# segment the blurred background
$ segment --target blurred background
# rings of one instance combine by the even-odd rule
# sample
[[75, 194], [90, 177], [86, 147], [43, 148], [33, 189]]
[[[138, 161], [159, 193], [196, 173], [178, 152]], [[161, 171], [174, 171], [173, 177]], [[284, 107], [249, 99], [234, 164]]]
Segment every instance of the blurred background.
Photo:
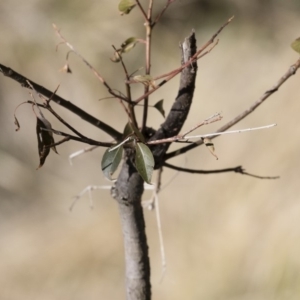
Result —
[[[145, 210], [152, 271], [153, 299], [210, 299], [214, 300], [283, 299], [300, 299], [300, 219], [299, 150], [298, 113], [300, 109], [299, 71], [258, 109], [234, 128], [246, 128], [278, 123], [274, 129], [224, 136], [214, 140], [218, 162], [203, 146], [168, 162], [176, 165], [199, 169], [212, 169], [243, 166], [248, 172], [264, 176], [280, 176], [279, 180], [261, 180], [237, 174], [201, 175], [186, 174], [164, 169], [162, 183], [166, 185], [159, 196], [162, 229], [165, 243], [167, 267], [163, 279], [155, 212]], [[125, 299], [123, 248], [121, 231], [117, 207], [108, 190], [93, 191], [94, 209], [90, 210], [88, 194], [81, 197], [71, 213], [69, 208], [75, 196], [89, 185], [109, 185], [101, 173], [100, 164], [104, 149], [100, 148], [74, 159], [71, 167], [68, 159], [71, 154], [88, 146], [71, 141], [58, 147], [59, 156], [51, 152], [43, 168], [36, 170], [39, 163], [35, 130], [35, 118], [30, 105], [21, 105], [16, 112], [22, 129], [16, 133], [13, 115], [18, 104], [29, 99], [28, 91], [12, 80], [0, 75], [0, 257], [0, 299]], [[152, 74], [156, 76], [178, 67], [180, 62], [179, 43], [195, 28], [199, 48], [207, 41], [230, 16], [235, 15], [235, 19], [220, 35], [220, 42], [212, 52], [199, 61], [195, 97], [184, 131], [216, 112], [223, 112], [223, 121], [198, 129], [196, 134], [212, 132], [246, 109], [266, 91], [271, 88], [300, 56], [290, 48], [291, 42], [300, 36], [299, 26], [300, 1], [177, 0], [171, 5], [153, 33]], [[120, 65], [111, 63], [112, 45], [118, 46], [129, 37], [145, 37], [144, 22], [138, 9], [134, 9], [130, 15], [120, 17], [117, 8], [118, 1], [25, 0], [0, 1], [0, 29], [1, 63], [9, 67], [51, 90], [60, 85], [58, 94], [121, 132], [128, 117], [115, 99], [101, 100], [109, 94], [91, 72], [75, 55], [70, 55], [71, 75], [58, 71], [63, 67], [68, 49], [61, 44], [57, 52], [55, 48], [59, 41], [51, 25], [56, 24], [67, 39], [105, 78], [112, 87], [124, 91], [124, 74]], [[84, 134], [100, 141], [111, 141], [110, 137], [53, 103], [53, 108], [72, 125]], [[151, 97], [152, 104], [163, 98], [166, 112], [168, 112], [177, 93], [178, 76]], [[124, 59], [131, 73], [144, 65], [144, 47], [138, 44]], [[149, 124], [156, 129], [164, 121], [156, 110], [150, 110]], [[69, 131], [50, 115], [45, 113], [56, 130]], [[155, 15], [163, 8], [165, 1], [154, 1]], [[142, 87], [135, 85], [133, 91], [134, 98], [141, 95]], [[151, 191], [146, 191], [144, 200], [151, 198]], [[141, 119], [141, 107], [137, 117]]]

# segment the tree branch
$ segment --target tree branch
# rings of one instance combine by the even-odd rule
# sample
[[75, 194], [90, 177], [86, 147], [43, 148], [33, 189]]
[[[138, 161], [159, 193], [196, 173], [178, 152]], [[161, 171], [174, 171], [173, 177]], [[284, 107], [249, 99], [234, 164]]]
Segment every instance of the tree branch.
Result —
[[154, 27], [159, 21], [169, 6], [170, 5], [174, 2], [176, 1], [174, 0], [167, 0], [167, 3], [166, 3], [164, 8], [161, 11], [156, 17], [154, 21], [152, 23], [152, 27]]
[[25, 77], [11, 69], [1, 64], [0, 65], [0, 72], [2, 72], [4, 76], [6, 76], [16, 81], [22, 85], [20, 86], [31, 89], [27, 82], [28, 80], [36, 91], [41, 94], [48, 98], [52, 97], [52, 101], [65, 108], [72, 112], [84, 120], [102, 130], [113, 138], [118, 141], [122, 138], [122, 134], [116, 130], [105, 123], [94, 117], [89, 114], [72, 103], [66, 100], [55, 94], [53, 96], [53, 92], [34, 82]]
[[183, 172], [194, 174], [214, 174], [232, 172], [238, 173], [240, 174], [249, 176], [260, 179], [277, 179], [280, 177], [278, 176], [261, 176], [253, 174], [246, 172], [244, 168], [241, 166], [239, 166], [231, 168], [220, 169], [214, 170], [199, 170], [186, 168], [175, 166], [171, 164], [164, 162], [162, 166], [167, 167], [171, 169]]
[[190, 59], [185, 61], [185, 63], [181, 65], [181, 67], [177, 69], [170, 72], [166, 75], [155, 77], [154, 80], [168, 76], [167, 77], [167, 78], [159, 83], [158, 85], [154, 87], [148, 92], [137, 99], [133, 101], [137, 104], [144, 99], [157, 90], [169, 81], [187, 67], [191, 65], [211, 51], [217, 43], [217, 41], [213, 46], [203, 53], [202, 52], [208, 47], [212, 44], [214, 43], [215, 39], [226, 26], [232, 21], [234, 17], [229, 18], [226, 23], [222, 25], [219, 29], [211, 38], [208, 42], [204, 44], [201, 48], [196, 51], [198, 52], [195, 51], [194, 55], [190, 57]]
[[[283, 85], [286, 80], [296, 73], [300, 66], [300, 59], [298, 59], [295, 64], [289, 67], [287, 71], [278, 81], [272, 88], [268, 90], [256, 101], [247, 109], [238, 115], [233, 119], [229, 122], [217, 130], [216, 132], [222, 132], [228, 129], [234, 125], [239, 122], [250, 114], [268, 98], [274, 93], [278, 91], [281, 85]], [[171, 152], [166, 154], [164, 158], [164, 161], [174, 157], [185, 153], [203, 144], [203, 140], [199, 140], [194, 142], [194, 143], [177, 150]], [[217, 136], [210, 138], [212, 139], [217, 137]]]
[[[151, 22], [152, 24], [152, 18], [153, 0], [150, 0], [149, 2], [147, 16], [145, 24], [146, 34], [146, 47], [145, 52], [146, 50], [145, 57], [145, 75], [150, 75], [151, 65], [151, 55], [152, 35], [152, 27]], [[146, 128], [148, 113], [149, 98], [148, 96], [144, 98], [143, 116], [142, 121], [142, 132], [144, 132]], [[144, 90], [144, 94], [147, 94], [149, 91], [149, 85], [145, 85]]]
[[[189, 111], [191, 105], [195, 87], [195, 82], [197, 70], [197, 63], [198, 62], [194, 61], [184, 68], [181, 73], [180, 84], [178, 94], [174, 103], [165, 121], [152, 137], [151, 137], [149, 141], [153, 141], [170, 137], [175, 136], [179, 133], [188, 115]], [[195, 54], [197, 49], [196, 44], [195, 33], [193, 32], [187, 37], [182, 45], [182, 65], [186, 64]], [[155, 168], [157, 169], [162, 165], [163, 161], [162, 159], [170, 145], [169, 143], [164, 143], [159, 145], [151, 147], [155, 161]]]
[[[80, 137], [74, 136], [70, 134], [60, 131], [56, 130], [52, 128], [51, 130], [47, 130], [45, 131], [50, 131], [57, 135], [64, 136], [68, 138], [69, 140], [73, 140], [87, 144], [102, 147], [110, 147], [115, 144], [108, 142], [101, 142], [91, 139], [87, 137]], [[56, 144], [52, 144], [54, 145], [50, 145], [49, 147], [56, 145]], [[61, 144], [60, 141], [58, 144]]]
[[126, 271], [126, 284], [127, 300], [147, 300], [151, 299], [150, 268], [147, 240], [145, 230], [145, 222], [143, 214], [143, 209], [141, 203], [141, 199], [144, 188], [142, 179], [136, 170], [132, 162], [133, 152], [127, 148], [125, 160], [115, 186], [112, 190], [112, 195], [118, 202], [119, 209], [124, 240]]

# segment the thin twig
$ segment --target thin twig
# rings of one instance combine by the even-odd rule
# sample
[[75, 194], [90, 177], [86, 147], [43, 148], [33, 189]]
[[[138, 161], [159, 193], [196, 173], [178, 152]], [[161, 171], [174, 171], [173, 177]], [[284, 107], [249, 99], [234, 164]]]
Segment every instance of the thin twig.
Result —
[[[153, 81], [156, 81], [160, 79], [167, 78], [165, 82], [164, 80], [162, 85], [162, 82], [157, 85], [160, 87], [172, 78], [181, 72], [187, 65], [185, 64], [183, 65], [182, 65], [176, 69], [164, 74], [153, 77]], [[201, 54], [197, 57], [197, 60], [201, 58], [211, 52], [216, 45], [218, 44], [219, 40], [218, 38], [211, 47], [206, 51]], [[141, 82], [133, 79], [130, 79], [131, 80], [127, 82], [131, 84], [137, 83], [139, 83]], [[131, 75], [130, 78], [132, 78], [133, 77], [131, 73]], [[136, 72], [140, 70], [135, 71]], [[195, 62], [195, 59], [194, 60]], [[168, 78], [169, 77], [171, 78]]]
[[127, 142], [130, 141], [134, 140], [134, 137], [132, 136], [128, 136], [126, 139], [116, 145], [114, 143], [114, 147], [111, 148], [107, 151], [109, 152], [113, 151], [121, 146]]
[[[269, 125], [251, 128], [234, 130], [230, 131], [212, 133], [193, 136], [186, 136], [186, 134], [178, 135], [171, 137], [163, 139], [155, 140], [147, 142], [146, 144], [151, 145], [155, 145], [164, 143], [181, 142], [185, 142], [189, 143], [190, 139], [194, 139], [201, 138], [201, 139], [199, 142], [201, 141], [203, 144], [204, 142], [202, 139], [206, 138], [213, 138], [220, 135], [233, 134], [246, 132], [251, 131], [266, 129], [268, 129], [276, 126], [278, 124], [271, 124]], [[211, 120], [206, 120], [201, 123], [188, 132], [190, 132], [203, 125], [206, 125], [219, 120], [220, 119], [213, 119]], [[197, 143], [198, 141], [194, 142]]]
[[147, 21], [147, 15], [141, 4], [139, 0], [136, 0], [137, 5], [139, 8], [141, 12], [144, 17], [145, 21]]
[[207, 119], [198, 124], [189, 130], [182, 134], [182, 138], [185, 138], [187, 134], [188, 134], [195, 130], [204, 125], [207, 125], [220, 120], [222, 119], [222, 117], [220, 113], [217, 113], [213, 115]]
[[152, 189], [154, 188], [152, 196], [150, 200], [144, 201], [143, 202], [143, 207], [145, 207], [150, 210], [151, 210], [155, 209], [157, 226], [159, 239], [160, 249], [161, 258], [162, 270], [160, 282], [161, 282], [163, 278], [166, 271], [166, 258], [164, 245], [164, 241], [162, 231], [161, 219], [160, 212], [159, 203], [159, 199], [158, 195], [161, 187], [161, 180], [163, 168], [161, 167], [158, 171], [157, 177], [156, 184], [150, 186], [151, 190]]
[[59, 28], [55, 25], [57, 24], [52, 24], [53, 27], [56, 33], [67, 47], [71, 49], [89, 68], [93, 71], [95, 75], [104, 85], [108, 90], [111, 90], [110, 86], [107, 83], [97, 70], [76, 50], [64, 37], [60, 32]]
[[85, 139], [89, 139], [78, 131], [68, 123], [55, 112], [52, 108], [48, 102], [45, 105], [34, 102], [30, 100], [29, 100], [25, 103], [34, 104], [39, 107], [42, 107], [46, 109], [50, 112], [62, 123], [73, 132], [80, 137]]
[[[146, 47], [145, 52], [146, 50], [145, 57], [145, 62], [146, 66], [145, 75], [150, 75], [151, 67], [151, 46], [152, 38], [151, 40], [152, 34], [152, 27], [151, 22], [152, 24], [152, 18], [153, 0], [150, 0], [149, 2], [146, 21], [145, 23], [146, 33]], [[147, 95], [144, 99], [143, 115], [142, 120], [142, 128], [141, 130], [143, 133], [146, 127], [148, 115], [148, 110], [149, 98]], [[147, 94], [149, 91], [149, 85], [145, 85], [144, 90], [144, 94]]]
[[[120, 99], [119, 98], [120, 103], [126, 112], [129, 118], [133, 124], [137, 127], [138, 127], [135, 115], [134, 106], [132, 105], [131, 90], [130, 84], [128, 82], [130, 79], [128, 72], [123, 60], [121, 53], [119, 53], [119, 58], [124, 71], [126, 77], [126, 81], [125, 83], [127, 95], [128, 103], [128, 108], [126, 108], [122, 100]], [[117, 52], [117, 49], [113, 46], [112, 46], [115, 51]]]
[[249, 173], [245, 171], [242, 167], [243, 166], [237, 166], [237, 167], [221, 169], [213, 170], [200, 170], [185, 168], [180, 167], [164, 162], [163, 166], [175, 170], [182, 172], [184, 172], [194, 174], [213, 174], [224, 173], [233, 172], [249, 176], [260, 179], [278, 179], [281, 177], [277, 176], [260, 176]]
[[259, 179], [271, 179], [271, 180], [275, 179], [279, 179], [281, 177], [279, 176], [261, 176], [253, 174], [252, 174], [244, 171], [240, 174], [245, 175]]
[[210, 124], [214, 122], [218, 121], [222, 119], [222, 117], [220, 114], [216, 114], [198, 124], [191, 129], [187, 131], [183, 134], [180, 134], [172, 137], [156, 140], [150, 141], [145, 144], [151, 145], [155, 145], [165, 143], [169, 143], [177, 141], [184, 141], [188, 139], [185, 136], [189, 133], [195, 130], [201, 126]]
[[167, 0], [167, 3], [166, 3], [164, 8], [161, 11], [156, 17], [154, 21], [152, 23], [152, 27], [154, 27], [159, 21], [169, 6], [170, 5], [174, 2], [176, 1], [174, 0]]
[[73, 45], [69, 43], [61, 33], [58, 27], [54, 24], [52, 24], [55, 31], [60, 38], [66, 46], [70, 49], [90, 68], [96, 77], [107, 89], [110, 94], [126, 102], [128, 102], [128, 99], [117, 95], [114, 91], [105, 80], [101, 75], [85, 58], [75, 49]]
[[[184, 64], [184, 68], [183, 66], [181, 66], [178, 68], [167, 73], [154, 77], [153, 80], [154, 81], [172, 76], [173, 76], [172, 78], [181, 72], [186, 66]], [[219, 40], [215, 40], [217, 41], [206, 51], [197, 57], [197, 59], [199, 59], [211, 52], [216, 45], [218, 44]], [[130, 83], [138, 83], [140, 82], [132, 81], [131, 79]], [[169, 79], [167, 79], [165, 80], [169, 81]], [[165, 81], [164, 84], [166, 83]]]
[[82, 138], [86, 138], [84, 139], [88, 138], [82, 134], [68, 123], [55, 112], [49, 104], [47, 104], [46, 109], [50, 112], [63, 124], [73, 132], [77, 135]]
[[91, 146], [91, 147], [83, 149], [80, 150], [75, 152], [70, 155], [69, 156], [69, 162], [72, 167], [73, 163], [74, 162], [72, 162], [74, 158], [88, 152], [90, 152], [99, 147], [97, 146]]
[[[162, 270], [160, 281], [161, 282], [163, 278], [166, 271], [166, 258], [164, 244], [164, 240], [162, 231], [162, 227], [161, 220], [159, 202], [158, 195], [158, 191], [157, 186], [154, 194], [155, 204], [155, 209], [157, 225], [159, 239], [160, 249], [161, 258]], [[158, 177], [160, 176], [159, 174]]]
[[[51, 130], [45, 129], [42, 130], [49, 131], [50, 131], [57, 135], [68, 137], [71, 140], [79, 141], [80, 142], [91, 145], [105, 147], [110, 147], [113, 145], [115, 145], [115, 143], [104, 142], [100, 142], [86, 137], [83, 138], [75, 136], [72, 135], [61, 131], [56, 130], [52, 128]], [[52, 147], [52, 145], [49, 146]]]
[[220, 169], [214, 170], [201, 170], [191, 169], [183, 167], [180, 167], [164, 162], [163, 166], [168, 168], [182, 172], [184, 172], [194, 174], [208, 174], [225, 173], [230, 172], [243, 173], [244, 169], [240, 166], [235, 167], [231, 168]]
[[[108, 134], [116, 140], [120, 140], [122, 138], [122, 134], [110, 126], [89, 114], [72, 103], [59, 96], [55, 94], [52, 99], [55, 103], [67, 109], [87, 122], [93, 125], [102, 130]], [[4, 76], [6, 76], [18, 82], [23, 87], [31, 89], [30, 85], [28, 85], [27, 80], [32, 85], [37, 92], [43, 95], [49, 99], [53, 94], [53, 92], [25, 77], [11, 69], [1, 64], [0, 65], [0, 72], [2, 72]]]
[[[300, 59], [298, 59], [295, 64], [289, 67], [287, 71], [278, 81], [272, 88], [268, 90], [256, 101], [247, 109], [238, 115], [233, 119], [229, 122], [217, 130], [217, 132], [222, 132], [228, 129], [234, 125], [239, 122], [250, 114], [268, 98], [274, 93], [277, 92], [283, 83], [293, 75], [294, 75], [299, 68], [300, 66]], [[192, 144], [166, 154], [163, 160], [167, 160], [174, 157], [185, 153], [190, 150], [195, 148], [203, 144], [203, 140], [199, 140]]]
[[191, 136], [185, 136], [184, 138], [188, 140], [190, 139], [201, 138], [201, 139], [209, 137], [210, 138], [216, 136], [230, 134], [242, 133], [250, 131], [254, 131], [259, 130], [272, 128], [278, 125], [276, 124], [271, 124], [269, 125], [263, 126], [251, 128], [236, 130], [221, 132], [205, 134], [201, 135]]
[[199, 57], [199, 56], [209, 45], [213, 44], [213, 43], [215, 39], [221, 32], [234, 18], [234, 16], [233, 16], [227, 20], [219, 29], [211, 38], [210, 40], [199, 49], [191, 59]]
[[55, 147], [64, 143], [70, 140], [70, 137], [66, 137], [61, 140], [52, 144], [48, 145], [49, 146], [44, 145], [44, 148], [50, 148]]
[[[27, 101], [27, 103], [31, 103], [36, 105], [38, 108], [42, 117], [44, 118], [44, 117], [40, 108], [41, 107], [43, 107], [53, 114], [56, 118], [68, 128], [76, 134], [81, 138], [83, 142], [85, 141], [89, 141], [89, 142], [93, 141], [93, 140], [85, 136], [79, 132], [69, 124], [60, 117], [52, 108], [49, 103], [50, 103], [50, 101], [55, 94], [57, 90], [56, 88], [56, 90], [53, 94], [49, 99], [44, 99], [46, 100], [46, 104], [44, 105], [38, 105], [38, 104], [34, 98], [34, 102], [30, 101]], [[70, 136], [65, 139], [55, 144], [54, 146], [59, 145], [66, 141], [71, 139]], [[35, 92], [34, 87], [28, 81], [28, 83]], [[51, 147], [54, 145], [50, 145]]]
[[93, 202], [92, 193], [90, 193], [94, 190], [103, 189], [111, 189], [111, 186], [103, 186], [89, 185], [81, 191], [78, 195], [73, 198], [74, 199], [71, 204], [69, 208], [70, 211], [72, 211], [75, 205], [82, 196], [87, 192], [89, 193], [90, 207], [92, 210], [93, 208]]
[[[150, 95], [181, 72], [183, 69], [190, 65], [195, 61], [204, 56], [200, 55], [207, 47], [213, 43], [215, 39], [226, 26], [231, 22], [234, 17], [229, 18], [226, 23], [222, 25], [219, 29], [211, 38], [211, 39], [198, 50], [193, 57], [192, 57], [185, 63], [179, 68], [169, 73], [171, 75], [168, 77], [159, 83], [159, 84], [149, 91], [132, 102], [138, 103]], [[211, 49], [205, 54], [209, 53], [212, 49]]]

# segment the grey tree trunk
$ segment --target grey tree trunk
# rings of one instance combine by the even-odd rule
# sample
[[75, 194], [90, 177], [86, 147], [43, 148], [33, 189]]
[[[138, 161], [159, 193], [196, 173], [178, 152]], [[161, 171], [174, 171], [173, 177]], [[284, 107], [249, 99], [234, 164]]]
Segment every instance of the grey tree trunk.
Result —
[[142, 205], [141, 204], [141, 198], [144, 190], [143, 185], [143, 180], [136, 170], [132, 162], [133, 154], [131, 150], [127, 150], [125, 159], [114, 190], [114, 197], [118, 203], [124, 240], [126, 272], [126, 294], [128, 300], [151, 300], [150, 269], [147, 240], [145, 230], [145, 224]]
[[[125, 155], [125, 160], [114, 188], [112, 194], [118, 203], [124, 240], [126, 271], [126, 290], [127, 300], [151, 300], [150, 267], [147, 240], [145, 230], [145, 224], [141, 202], [141, 198], [143, 193], [143, 181], [134, 166], [134, 153], [132, 149], [127, 149]], [[186, 67], [181, 73], [180, 84], [178, 94], [168, 115], [165, 121], [150, 139], [153, 140], [160, 139], [177, 135], [181, 129], [187, 117], [192, 101], [195, 85], [195, 81], [197, 70], [197, 65], [196, 61]], [[182, 45], [182, 64], [186, 63], [196, 52], [196, 41], [194, 33], [187, 37]], [[167, 143], [151, 147], [155, 161], [156, 169], [162, 166], [164, 156], [170, 144]]]

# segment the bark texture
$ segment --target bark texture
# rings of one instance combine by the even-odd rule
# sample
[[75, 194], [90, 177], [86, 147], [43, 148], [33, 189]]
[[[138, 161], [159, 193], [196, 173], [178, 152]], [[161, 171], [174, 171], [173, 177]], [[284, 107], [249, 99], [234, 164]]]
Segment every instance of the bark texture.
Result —
[[[141, 198], [143, 193], [143, 180], [135, 169], [133, 161], [134, 155], [133, 150], [126, 149], [125, 160], [117, 181], [113, 190], [113, 196], [118, 203], [124, 240], [126, 269], [126, 288], [127, 300], [151, 300], [150, 272], [150, 265], [148, 253], [148, 248], [145, 230], [145, 224], [141, 202]], [[179, 91], [171, 110], [168, 115], [165, 121], [157, 131], [152, 135], [151, 140], [161, 139], [177, 135], [181, 129], [187, 117], [192, 101], [194, 91], [197, 68], [196, 61], [189, 65], [182, 71], [181, 75]], [[182, 46], [182, 64], [186, 63], [196, 52], [196, 39], [193, 31], [190, 36], [186, 38]], [[162, 166], [164, 156], [170, 144], [166, 143], [151, 147], [154, 156], [156, 168]]]
[[144, 190], [143, 185], [143, 181], [133, 165], [132, 160], [133, 153], [130, 150], [126, 152], [126, 157], [117, 181], [115, 186], [114, 197], [118, 203], [124, 240], [126, 272], [126, 294], [128, 300], [147, 300], [151, 299], [150, 270], [150, 266], [147, 241], [145, 230], [145, 224], [142, 205], [141, 204], [141, 198]]
[[[188, 115], [192, 101], [195, 88], [195, 84], [197, 69], [197, 62], [195, 61], [189, 65], [181, 72], [180, 83], [178, 94], [167, 117], [165, 121], [161, 126], [151, 138], [150, 140], [156, 140], [171, 137], [177, 135], [180, 131]], [[193, 31], [185, 40], [181, 46], [182, 50], [182, 64], [186, 63], [197, 51], [195, 35]], [[154, 156], [156, 169], [162, 166], [164, 156], [170, 145], [170, 143], [164, 143], [166, 144], [161, 144], [151, 147]]]

